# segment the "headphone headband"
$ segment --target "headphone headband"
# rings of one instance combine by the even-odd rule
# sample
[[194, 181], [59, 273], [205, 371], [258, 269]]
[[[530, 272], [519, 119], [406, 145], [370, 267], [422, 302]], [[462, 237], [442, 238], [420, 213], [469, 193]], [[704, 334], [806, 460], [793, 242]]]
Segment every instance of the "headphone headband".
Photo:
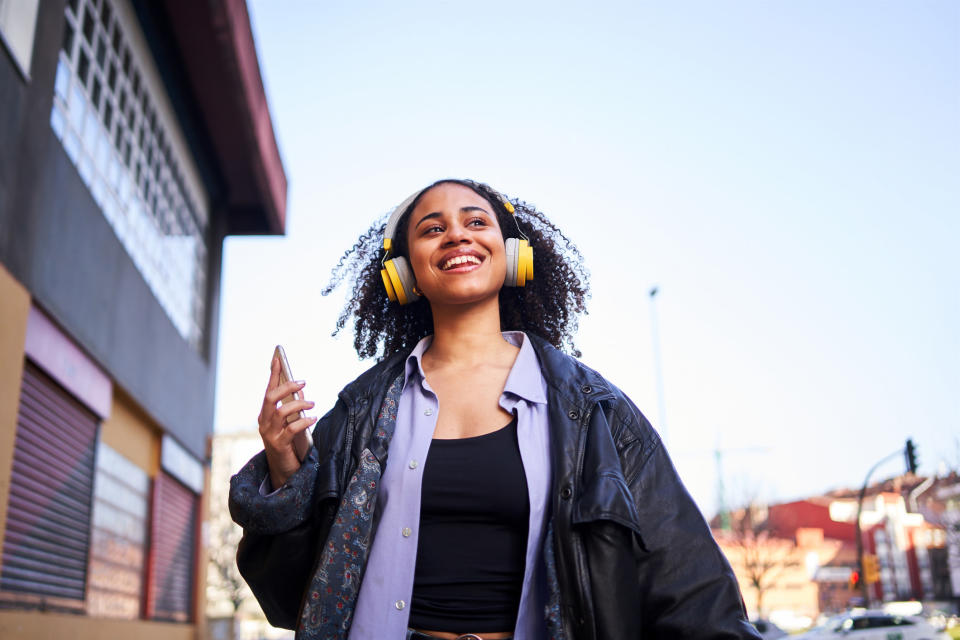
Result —
[[[409, 206], [426, 190], [436, 185], [436, 182], [434, 184], [419, 190], [413, 193], [393, 209], [386, 225], [383, 240], [383, 248], [385, 252], [385, 259], [391, 255], [393, 248], [393, 241], [400, 219]], [[510, 214], [515, 216], [515, 209], [512, 203], [503, 195], [486, 185], [481, 185], [497, 194], [501, 203]], [[462, 183], [479, 187], [481, 184], [471, 180], [451, 180], [453, 184]], [[517, 224], [518, 229], [525, 240], [527, 238], [522, 232]]]
[[383, 242], [383, 247], [388, 256], [392, 250], [392, 241], [401, 216], [412, 203], [424, 190], [420, 189], [412, 194], [397, 206], [392, 212], [385, 228]]

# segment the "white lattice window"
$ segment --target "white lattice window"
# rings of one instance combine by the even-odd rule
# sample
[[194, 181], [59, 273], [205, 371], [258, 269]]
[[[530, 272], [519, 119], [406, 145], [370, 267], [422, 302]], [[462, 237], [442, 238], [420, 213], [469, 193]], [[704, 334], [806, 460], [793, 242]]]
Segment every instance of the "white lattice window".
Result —
[[65, 11], [66, 23], [56, 76], [51, 126], [131, 258], [181, 335], [197, 349], [202, 340], [207, 270], [207, 197], [134, 13], [126, 0], [68, 0]]

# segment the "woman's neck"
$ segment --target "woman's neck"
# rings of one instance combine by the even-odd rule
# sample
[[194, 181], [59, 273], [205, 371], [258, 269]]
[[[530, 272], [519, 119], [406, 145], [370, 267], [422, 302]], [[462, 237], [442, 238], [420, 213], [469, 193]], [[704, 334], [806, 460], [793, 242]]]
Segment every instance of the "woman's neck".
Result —
[[503, 339], [500, 329], [499, 301], [495, 298], [489, 302], [479, 305], [459, 306], [455, 308], [432, 308], [434, 329], [433, 341], [425, 355], [427, 361], [435, 366], [454, 364], [459, 367], [468, 367], [491, 359], [510, 358], [515, 355], [517, 349]]

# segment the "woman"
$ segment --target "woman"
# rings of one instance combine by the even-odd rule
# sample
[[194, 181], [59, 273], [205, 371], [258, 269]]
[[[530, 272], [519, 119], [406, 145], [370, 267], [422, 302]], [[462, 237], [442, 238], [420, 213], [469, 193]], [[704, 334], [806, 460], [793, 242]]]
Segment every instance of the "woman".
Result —
[[558, 349], [573, 350], [572, 337], [588, 291], [579, 253], [544, 216], [525, 203], [508, 200], [487, 186], [470, 181], [442, 180], [414, 194], [395, 209], [386, 225], [375, 225], [342, 260], [334, 285], [348, 272], [357, 276], [352, 296], [338, 322], [338, 331], [353, 316], [357, 352], [364, 357], [380, 355], [381, 361], [348, 386], [313, 431], [313, 447], [301, 462], [294, 445], [314, 419], [286, 419], [314, 405], [304, 399], [277, 407], [279, 400], [303, 388], [303, 383], [278, 384], [279, 364], [274, 362], [259, 421], [265, 449], [232, 478], [231, 512], [244, 531], [237, 564], [273, 624], [297, 629], [297, 638], [458, 638], [481, 639], [756, 638], [746, 619], [736, 580], [648, 422], [618, 388]]

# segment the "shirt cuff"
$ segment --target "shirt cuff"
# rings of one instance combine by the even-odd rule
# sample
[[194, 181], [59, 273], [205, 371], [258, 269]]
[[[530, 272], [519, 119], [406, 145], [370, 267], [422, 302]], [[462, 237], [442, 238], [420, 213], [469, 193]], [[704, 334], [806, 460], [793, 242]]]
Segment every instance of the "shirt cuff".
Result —
[[272, 489], [272, 484], [268, 473], [260, 485], [259, 490], [259, 495], [262, 497], [271, 497], [277, 494], [283, 487], [276, 489]]

